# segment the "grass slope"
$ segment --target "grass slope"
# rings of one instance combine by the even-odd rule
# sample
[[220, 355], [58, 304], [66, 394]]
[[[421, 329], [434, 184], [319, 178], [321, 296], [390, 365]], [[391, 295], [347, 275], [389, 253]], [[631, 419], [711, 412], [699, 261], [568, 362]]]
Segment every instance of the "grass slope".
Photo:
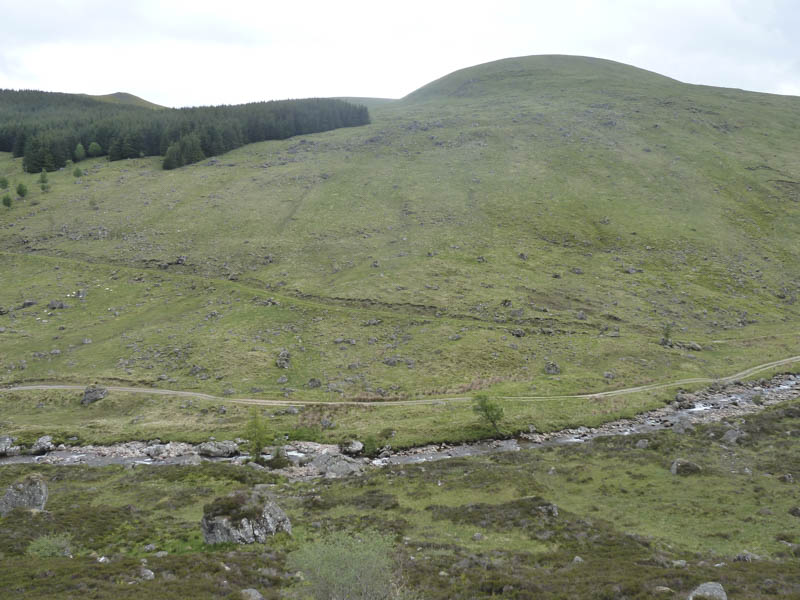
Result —
[[163, 106], [150, 102], [132, 94], [120, 92], [103, 95], [87, 95], [91, 98], [101, 101], [116, 104], [127, 104], [145, 108], [160, 109], [166, 108]]
[[[252, 145], [190, 167], [164, 173], [155, 159], [81, 163], [86, 174], [75, 180], [69, 169], [49, 175], [51, 190], [45, 194], [8, 154], [0, 157], [0, 174], [29, 185], [30, 195], [0, 212], [1, 304], [9, 313], [0, 316], [0, 383], [33, 380], [115, 380], [252, 395], [319, 398], [394, 397], [467, 392], [484, 388], [499, 396], [588, 392], [689, 376], [718, 376], [796, 353], [798, 336], [800, 156], [796, 151], [800, 106], [797, 98], [688, 85], [625, 65], [581, 57], [545, 56], [503, 60], [455, 72], [399, 100], [372, 104], [372, 125]], [[657, 344], [669, 323], [674, 339], [703, 345], [701, 353]], [[291, 353], [290, 369], [279, 368], [275, 361], [282, 348]], [[544, 374], [546, 361], [559, 363], [561, 374]], [[49, 310], [50, 300], [64, 301], [70, 308]]]

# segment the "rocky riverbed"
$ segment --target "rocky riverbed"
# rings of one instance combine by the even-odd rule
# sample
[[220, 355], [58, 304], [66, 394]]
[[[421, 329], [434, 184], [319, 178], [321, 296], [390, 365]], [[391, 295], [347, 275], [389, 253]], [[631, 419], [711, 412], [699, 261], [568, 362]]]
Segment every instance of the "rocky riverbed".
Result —
[[[339, 446], [309, 442], [290, 442], [283, 447], [290, 466], [277, 471], [292, 478], [341, 477], [359, 473], [367, 468], [396, 464], [407, 464], [541, 447], [549, 445], [584, 443], [600, 436], [639, 434], [666, 429], [682, 433], [699, 423], [731, 419], [762, 410], [768, 406], [800, 396], [800, 375], [784, 374], [768, 379], [715, 386], [694, 393], [678, 392], [673, 403], [630, 419], [613, 421], [595, 428], [581, 427], [546, 433], [531, 432], [522, 434], [516, 438], [457, 445], [438, 444], [398, 451], [386, 447], [377, 458], [358, 457], [358, 445], [342, 450]], [[243, 447], [245, 440], [208, 441], [197, 445], [175, 442], [163, 443], [159, 440], [129, 442], [107, 446], [54, 446], [46, 435], [30, 448], [15, 447], [13, 439], [0, 435], [0, 465], [19, 463], [104, 466], [113, 464], [132, 465], [191, 465], [206, 461], [225, 461], [260, 469], [264, 468], [249, 461]], [[273, 458], [265, 454], [264, 459]]]

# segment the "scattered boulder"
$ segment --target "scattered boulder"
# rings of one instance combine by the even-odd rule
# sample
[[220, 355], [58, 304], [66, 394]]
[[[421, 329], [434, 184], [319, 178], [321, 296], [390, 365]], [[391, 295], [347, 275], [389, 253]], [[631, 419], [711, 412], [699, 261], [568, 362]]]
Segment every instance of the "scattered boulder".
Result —
[[362, 453], [364, 449], [364, 444], [357, 440], [352, 440], [343, 446], [342, 451], [346, 454], [352, 456], [358, 455]]
[[326, 478], [337, 478], [344, 477], [361, 472], [362, 468], [361, 464], [349, 457], [338, 454], [327, 453], [321, 454], [314, 458], [309, 464]]
[[694, 429], [694, 424], [691, 419], [691, 418], [686, 415], [683, 415], [674, 422], [672, 429], [674, 433], [680, 434], [684, 434]]
[[265, 543], [270, 537], [283, 530], [291, 535], [291, 523], [284, 511], [263, 491], [257, 488], [252, 491], [239, 491], [216, 499], [210, 504], [205, 506], [201, 526], [205, 543], [209, 544], [228, 543], [244, 544]]
[[241, 590], [241, 598], [244, 600], [265, 600], [261, 593], [256, 590], [251, 588]]
[[308, 382], [307, 381], [307, 386], [309, 389], [313, 389], [320, 388], [322, 384], [321, 381], [317, 378], [310, 378]]
[[587, 316], [585, 312], [581, 310], [576, 314], [576, 318], [579, 320], [586, 320], [587, 318]]
[[510, 333], [515, 337], [525, 337], [526, 333], [523, 329], [512, 329]]
[[287, 369], [291, 366], [290, 360], [291, 356], [288, 350], [284, 348], [280, 351], [276, 360], [276, 365], [278, 368]]
[[544, 370], [546, 374], [553, 375], [561, 374], [561, 370], [558, 364], [552, 361], [546, 362]]
[[10, 513], [14, 508], [23, 508], [29, 510], [43, 510], [48, 498], [48, 489], [44, 480], [40, 477], [36, 475], [30, 475], [22, 481], [11, 485], [7, 489], [4, 496], [0, 500], [0, 516], [4, 517]]
[[761, 556], [757, 555], [746, 550], [734, 556], [734, 562], [752, 562], [761, 560]]
[[635, 445], [635, 448], [640, 449], [647, 449], [649, 446], [649, 440], [645, 438], [638, 440]]
[[690, 461], [679, 458], [673, 461], [670, 468], [670, 472], [674, 475], [686, 476], [700, 473], [703, 469], [698, 465]]
[[800, 518], [800, 506], [797, 506], [792, 508], [788, 511], [790, 515]]
[[142, 566], [139, 569], [139, 577], [141, 580], [148, 581], [155, 579], [155, 575], [153, 571]]
[[55, 446], [52, 442], [52, 436], [46, 435], [41, 437], [35, 442], [31, 448], [31, 454], [36, 455], [42, 455], [53, 450]]
[[0, 436], [0, 457], [5, 456], [15, 456], [21, 454], [21, 448], [14, 445], [14, 438], [7, 436]]
[[727, 595], [722, 585], [716, 582], [706, 582], [694, 589], [687, 598], [687, 600], [727, 600]]
[[108, 392], [107, 388], [101, 387], [93, 384], [85, 388], [81, 402], [81, 404], [85, 406], [103, 399], [107, 396]]
[[787, 473], [782, 475], [777, 479], [783, 483], [787, 483], [789, 484], [794, 483], [794, 478], [792, 474], [791, 473]]
[[210, 441], [201, 443], [198, 447], [198, 453], [203, 456], [222, 458], [227, 458], [235, 456], [239, 453], [238, 445], [232, 441]]
[[737, 443], [738, 439], [743, 435], [741, 431], [733, 429], [729, 429], [721, 438], [722, 443], [727, 444], [733, 444]]

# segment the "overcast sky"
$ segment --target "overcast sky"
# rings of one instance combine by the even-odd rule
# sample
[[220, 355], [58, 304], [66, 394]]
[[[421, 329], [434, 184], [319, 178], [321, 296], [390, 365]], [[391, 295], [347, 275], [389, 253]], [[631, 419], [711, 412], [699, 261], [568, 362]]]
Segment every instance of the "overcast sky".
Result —
[[0, 52], [0, 87], [97, 94], [125, 91], [166, 106], [203, 105], [318, 96], [402, 97], [428, 82], [460, 68], [507, 57], [537, 54], [572, 54], [614, 59], [688, 82], [800, 96], [800, 0], [470, 0], [446, 1], [250, 0], [3, 0]]

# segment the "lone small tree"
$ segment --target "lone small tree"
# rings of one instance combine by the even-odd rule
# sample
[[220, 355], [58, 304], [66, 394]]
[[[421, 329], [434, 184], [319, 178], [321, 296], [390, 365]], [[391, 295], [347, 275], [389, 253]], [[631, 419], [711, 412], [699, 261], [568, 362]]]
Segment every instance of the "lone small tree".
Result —
[[78, 143], [73, 153], [74, 162], [80, 162], [86, 158], [86, 151], [84, 147], [81, 143]]
[[249, 442], [248, 446], [248, 450], [253, 460], [259, 462], [263, 449], [269, 444], [269, 436], [265, 422], [262, 420], [257, 408], [253, 407], [251, 414], [251, 418], [248, 422], [245, 435]]
[[12, 200], [10, 195], [9, 194], [5, 194], [2, 199], [2, 204], [7, 208], [11, 208], [12, 204]]
[[88, 149], [88, 155], [91, 157], [95, 157], [100, 156], [103, 152], [102, 147], [96, 142], [91, 142]]
[[73, 171], [73, 176], [77, 178], [80, 178], [83, 174], [83, 172], [80, 167], [75, 167], [75, 169]]
[[504, 411], [502, 407], [496, 402], [492, 401], [487, 394], [478, 394], [473, 397], [473, 411], [490, 424], [494, 429], [497, 434], [500, 434], [499, 423], [503, 417]]
[[8, 188], [9, 184], [9, 183], [8, 179], [4, 176], [0, 176], [0, 189], [4, 190]]
[[16, 192], [19, 197], [23, 198], [27, 195], [28, 189], [27, 191], [27, 186], [23, 183], [19, 183], [16, 188]]

